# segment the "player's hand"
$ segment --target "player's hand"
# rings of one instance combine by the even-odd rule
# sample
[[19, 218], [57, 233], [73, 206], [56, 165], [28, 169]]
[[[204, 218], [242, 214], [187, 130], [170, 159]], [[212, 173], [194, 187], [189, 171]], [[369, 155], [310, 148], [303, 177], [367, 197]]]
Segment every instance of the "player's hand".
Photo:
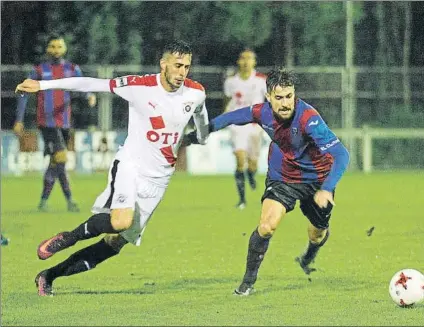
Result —
[[88, 100], [88, 104], [90, 108], [92, 108], [96, 106], [97, 101], [96, 96], [95, 94], [91, 94], [90, 96], [89, 94]]
[[334, 203], [333, 195], [331, 192], [324, 190], [319, 190], [315, 193], [314, 198], [314, 200], [320, 208], [325, 208], [329, 205], [327, 204], [330, 203], [334, 206], [335, 206], [335, 201]]
[[23, 123], [18, 121], [19, 122], [16, 122], [13, 128], [14, 133], [19, 137], [21, 137], [23, 135], [23, 131], [24, 127]]
[[199, 144], [199, 143], [197, 139], [197, 135], [196, 131], [193, 131], [188, 134], [184, 135], [183, 138], [181, 145], [184, 146], [190, 146], [192, 144]]
[[17, 85], [16, 90], [15, 88], [15, 93], [26, 92], [30, 93], [34, 93], [40, 91], [40, 85], [39, 81], [30, 79], [26, 79], [23, 83]]

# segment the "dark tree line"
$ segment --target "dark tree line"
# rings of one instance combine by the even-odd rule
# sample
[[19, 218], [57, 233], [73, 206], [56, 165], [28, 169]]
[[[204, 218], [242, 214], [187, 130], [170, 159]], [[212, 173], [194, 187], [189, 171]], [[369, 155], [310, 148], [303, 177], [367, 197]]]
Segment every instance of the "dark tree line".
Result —
[[[126, 64], [131, 63], [156, 64], [162, 45], [172, 38], [182, 38], [192, 42], [196, 53], [196, 63], [208, 65], [229, 65], [234, 63], [234, 58], [242, 47], [252, 47], [258, 52], [259, 64], [268, 66], [281, 63], [295, 65], [344, 65], [345, 55], [345, 27], [346, 15], [343, 2], [193, 2], [141, 2], [137, 1], [115, 2], [2, 2], [2, 64], [31, 63], [43, 55], [46, 36], [53, 31], [63, 33], [69, 44], [69, 58], [80, 63]], [[387, 66], [391, 65], [402, 66], [404, 62], [414, 66], [424, 66], [424, 26], [422, 22], [424, 15], [424, 4], [419, 2], [354, 2], [355, 46], [355, 64], [369, 66], [376, 65]]]

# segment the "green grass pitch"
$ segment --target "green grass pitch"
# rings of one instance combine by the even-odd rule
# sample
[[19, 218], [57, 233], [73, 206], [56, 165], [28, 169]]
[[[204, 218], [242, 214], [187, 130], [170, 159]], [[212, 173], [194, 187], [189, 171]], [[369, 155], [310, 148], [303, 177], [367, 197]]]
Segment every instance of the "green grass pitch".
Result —
[[[277, 325], [422, 326], [424, 322], [424, 303], [409, 309], [399, 308], [390, 300], [387, 283], [396, 271], [408, 267], [424, 271], [424, 183], [424, 172], [387, 172], [368, 175], [350, 173], [343, 178], [336, 192], [336, 204], [331, 221], [331, 237], [317, 258], [311, 283], [294, 262], [294, 257], [303, 251], [307, 243], [306, 222], [298, 207], [283, 220], [273, 238], [259, 274], [254, 296], [240, 298], [231, 294], [240, 281], [244, 272], [248, 238], [258, 222], [264, 176], [258, 176], [260, 187], [255, 191], [247, 190], [248, 207], [242, 212], [233, 208], [237, 200], [232, 176], [211, 176], [197, 177], [179, 173], [174, 176], [164, 199], [149, 224], [140, 247], [127, 245], [120, 254], [89, 272], [59, 279], [54, 283], [55, 297], [38, 298], [33, 279], [39, 271], [63, 260], [76, 250], [91, 244], [94, 240], [84, 241], [46, 261], [37, 260], [36, 249], [40, 241], [60, 231], [72, 229], [89, 217], [92, 203], [105, 186], [106, 174], [90, 176], [71, 176], [74, 197], [81, 206], [81, 214], [67, 213], [60, 187], [56, 184], [49, 204], [51, 212], [42, 214], [35, 211], [41, 189], [41, 175], [18, 178], [2, 177], [2, 229], [11, 240], [10, 245], [1, 247], [1, 293], [2, 325], [30, 326], [77, 325], [93, 326], [190, 325], [226, 326], [235, 325]], [[375, 230], [371, 237], [365, 232], [373, 226]]]

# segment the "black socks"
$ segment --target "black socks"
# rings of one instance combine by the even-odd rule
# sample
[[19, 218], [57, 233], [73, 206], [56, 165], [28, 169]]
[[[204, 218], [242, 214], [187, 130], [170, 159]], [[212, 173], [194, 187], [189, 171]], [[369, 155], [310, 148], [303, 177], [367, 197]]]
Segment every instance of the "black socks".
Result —
[[99, 213], [92, 216], [85, 222], [79, 226], [71, 232], [72, 238], [76, 239], [77, 241], [82, 240], [88, 239], [99, 236], [103, 233], [109, 233], [107, 234], [115, 233], [120, 232], [114, 229], [111, 223], [111, 218], [110, 214], [103, 213]]
[[256, 282], [258, 271], [269, 245], [270, 238], [264, 238], [260, 236], [257, 229], [251, 234], [251, 236], [249, 241], [248, 254], [247, 256], [246, 271], [242, 282], [252, 285]]
[[320, 248], [325, 244], [328, 239], [329, 235], [329, 230], [328, 228], [325, 236], [320, 243], [316, 244], [309, 241], [307, 249], [303, 255], [302, 256], [302, 263], [305, 265], [309, 265], [315, 258]]
[[115, 255], [119, 253], [115, 250], [102, 239], [102, 240], [97, 243], [82, 249], [71, 255], [69, 258], [55, 266], [47, 270], [48, 274], [47, 276], [50, 281], [62, 276], [68, 276], [86, 271], [95, 268], [98, 264]]
[[241, 203], [245, 203], [246, 202], [245, 197], [245, 176], [243, 171], [236, 171], [235, 173], [235, 177], [237, 189]]

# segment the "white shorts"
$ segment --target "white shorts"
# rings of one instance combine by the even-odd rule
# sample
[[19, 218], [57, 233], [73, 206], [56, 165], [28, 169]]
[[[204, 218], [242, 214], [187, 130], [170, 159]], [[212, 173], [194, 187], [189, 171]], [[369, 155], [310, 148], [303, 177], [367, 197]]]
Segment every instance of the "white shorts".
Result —
[[140, 245], [142, 235], [148, 222], [154, 211], [161, 201], [166, 190], [166, 186], [161, 186], [154, 183], [148, 178], [139, 175], [135, 166], [128, 162], [118, 160], [114, 160], [109, 171], [108, 182], [106, 189], [98, 196], [92, 208], [92, 213], [110, 213], [111, 209], [133, 208], [134, 212], [134, 219], [131, 227], [119, 234], [127, 240], [127, 241], [136, 245]]
[[249, 159], [257, 160], [259, 158], [261, 146], [262, 138], [262, 130], [260, 126], [256, 124], [246, 124], [248, 125], [239, 126], [233, 125], [230, 127], [231, 135], [231, 139], [233, 147], [233, 151], [246, 151]]

